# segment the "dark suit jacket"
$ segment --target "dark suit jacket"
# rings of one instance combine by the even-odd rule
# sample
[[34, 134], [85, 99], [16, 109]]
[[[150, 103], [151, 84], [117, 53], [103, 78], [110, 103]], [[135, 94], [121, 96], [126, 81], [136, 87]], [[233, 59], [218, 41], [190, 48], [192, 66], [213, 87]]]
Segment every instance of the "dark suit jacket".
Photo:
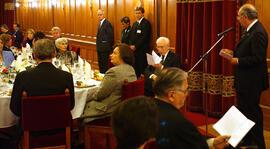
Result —
[[134, 52], [135, 60], [135, 69], [137, 76], [137, 77], [142, 73], [143, 73], [147, 65], [146, 54], [149, 50], [150, 46], [151, 30], [151, 26], [149, 21], [144, 18], [143, 18], [139, 25], [137, 21], [133, 24], [131, 31], [130, 36], [131, 45], [135, 45], [136, 49]]
[[[145, 86], [144, 91], [146, 96], [154, 96], [154, 94], [152, 90], [152, 84], [153, 80], [149, 78], [152, 74], [155, 74], [159, 71], [157, 70], [156, 69], [156, 68], [150, 65], [149, 64], [145, 70], [144, 75], [145, 73]], [[163, 68], [172, 67], [176, 67], [180, 68], [180, 57], [176, 54], [170, 51], [169, 51], [166, 58], [165, 59], [164, 63], [163, 64]]]
[[123, 29], [121, 33], [121, 41], [120, 39], [121, 43], [125, 43], [129, 45], [130, 45], [130, 34], [131, 28], [129, 25], [127, 29]]
[[268, 43], [268, 37], [267, 33], [261, 23], [258, 20], [250, 29], [240, 40], [234, 52], [234, 57], [238, 58], [239, 65], [235, 66], [235, 85], [237, 92], [243, 92], [252, 93], [255, 89], [259, 89], [261, 91], [267, 89], [269, 86], [267, 71], [267, 67], [266, 58]]
[[114, 41], [114, 33], [111, 23], [106, 19], [105, 19], [102, 24], [100, 28], [99, 30], [98, 28], [98, 32], [96, 38], [96, 45], [97, 51], [106, 52], [111, 52]]
[[207, 138], [200, 133], [195, 126], [182, 115], [179, 111], [179, 110], [170, 104], [165, 102], [158, 99], [154, 99], [157, 105], [159, 114], [159, 128], [158, 132], [156, 136], [158, 148], [161, 149], [209, 149], [208, 145], [206, 141]]
[[21, 48], [21, 44], [23, 39], [23, 36], [21, 30], [16, 30], [18, 31], [14, 32], [15, 41], [14, 46], [18, 48]]
[[13, 90], [11, 98], [10, 108], [13, 113], [18, 116], [21, 116], [21, 100], [22, 92], [25, 91], [27, 92], [27, 96], [41, 96], [52, 95], [65, 94], [65, 89], [68, 88], [70, 92], [71, 102], [71, 109], [73, 109], [74, 105], [74, 88], [72, 75], [69, 73], [56, 68], [50, 63], [46, 62], [41, 62], [36, 68], [22, 72], [17, 75], [14, 83]]

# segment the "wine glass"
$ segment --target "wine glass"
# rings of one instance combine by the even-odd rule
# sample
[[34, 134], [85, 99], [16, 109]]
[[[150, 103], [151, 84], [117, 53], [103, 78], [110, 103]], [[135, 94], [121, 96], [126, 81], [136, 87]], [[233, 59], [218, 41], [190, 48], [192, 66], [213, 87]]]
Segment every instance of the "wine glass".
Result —
[[54, 65], [58, 68], [59, 68], [61, 64], [60, 60], [56, 59], [55, 58]]

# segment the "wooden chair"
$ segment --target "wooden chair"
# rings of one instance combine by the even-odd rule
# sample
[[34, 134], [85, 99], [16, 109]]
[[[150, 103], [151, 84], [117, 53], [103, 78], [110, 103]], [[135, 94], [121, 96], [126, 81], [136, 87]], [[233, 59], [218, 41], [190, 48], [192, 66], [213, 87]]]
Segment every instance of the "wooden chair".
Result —
[[[110, 135], [112, 135], [112, 131], [110, 123], [110, 117], [105, 117], [107, 118], [99, 119], [95, 120], [89, 124], [88, 124], [84, 126], [85, 144], [85, 149], [90, 149], [91, 147], [91, 133], [99, 133], [106, 134], [106, 148], [109, 149], [110, 147], [110, 143], [109, 138], [110, 140]], [[144, 94], [144, 79], [142, 78], [132, 82], [128, 83], [128, 80], [125, 80], [123, 85], [122, 88], [122, 101], [123, 101], [129, 98], [137, 96], [143, 96]]]
[[66, 94], [64, 95], [43, 96], [27, 97], [25, 92], [23, 93], [22, 102], [22, 127], [24, 135], [21, 140], [24, 149], [34, 148], [38, 148], [43, 149], [41, 148], [60, 149], [71, 149], [70, 140], [70, 127], [71, 123], [70, 102], [70, 96], [66, 88]]
[[78, 57], [79, 55], [80, 57], [80, 47], [73, 46], [72, 45], [70, 50], [76, 53]]

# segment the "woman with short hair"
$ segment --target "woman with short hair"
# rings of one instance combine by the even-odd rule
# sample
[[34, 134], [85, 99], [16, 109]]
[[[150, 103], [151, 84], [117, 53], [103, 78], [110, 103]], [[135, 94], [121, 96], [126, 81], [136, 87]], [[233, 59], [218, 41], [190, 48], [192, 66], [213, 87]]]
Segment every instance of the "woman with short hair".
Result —
[[56, 58], [60, 60], [62, 64], [74, 64], [74, 62], [78, 60], [78, 57], [76, 53], [72, 51], [71, 51], [67, 48], [68, 46], [68, 40], [65, 38], [57, 38], [59, 39], [55, 40], [56, 49], [57, 53]]
[[133, 52], [127, 44], [117, 44], [114, 49], [112, 54], [111, 55], [111, 61], [115, 66], [111, 68], [106, 72], [102, 82], [101, 83], [99, 87], [96, 91], [91, 97], [87, 99], [87, 102], [83, 113], [81, 117], [82, 118], [84, 123], [88, 123], [96, 119], [98, 119], [110, 116], [110, 115], [115, 107], [121, 102], [121, 97], [122, 95], [121, 90], [125, 79], [127, 79], [129, 83], [130, 82], [134, 82], [137, 78], [135, 72], [135, 71], [132, 66], [134, 63], [134, 56]]
[[15, 59], [13, 52], [10, 49], [10, 48], [12, 44], [12, 40], [10, 35], [8, 34], [1, 34], [0, 37], [1, 42], [2, 40], [3, 47], [1, 53], [2, 53], [2, 57], [5, 67], [9, 67], [11, 64]]

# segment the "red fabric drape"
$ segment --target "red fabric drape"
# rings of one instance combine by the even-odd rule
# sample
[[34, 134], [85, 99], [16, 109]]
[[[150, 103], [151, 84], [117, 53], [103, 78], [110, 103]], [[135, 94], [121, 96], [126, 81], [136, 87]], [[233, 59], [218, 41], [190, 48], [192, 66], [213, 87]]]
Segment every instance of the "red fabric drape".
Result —
[[15, 21], [15, 10], [5, 10], [4, 5], [5, 7], [5, 3], [14, 3], [14, 0], [1, 0], [0, 3], [0, 25], [4, 24], [8, 25], [10, 31], [13, 32], [13, 24]]
[[[218, 39], [217, 34], [233, 26], [238, 28], [238, 24], [236, 22], [238, 3], [236, 0], [212, 1], [189, 2], [180, 0], [177, 4], [177, 14], [176, 47], [176, 51], [181, 57], [181, 62], [183, 67], [187, 72], [200, 58], [200, 56], [204, 54]], [[238, 30], [235, 30], [228, 33], [225, 37], [212, 51], [208, 56], [207, 72], [204, 72], [204, 62], [199, 64], [189, 75], [189, 86], [191, 90], [190, 96], [187, 100], [188, 110], [201, 111], [207, 108], [211, 116], [219, 116], [228, 110], [230, 106], [234, 104], [235, 94], [233, 87], [233, 67], [225, 60], [219, 56], [219, 51], [223, 48], [235, 49]], [[208, 91], [208, 104], [206, 108], [206, 99], [204, 95], [205, 92], [204, 81], [207, 77]]]

